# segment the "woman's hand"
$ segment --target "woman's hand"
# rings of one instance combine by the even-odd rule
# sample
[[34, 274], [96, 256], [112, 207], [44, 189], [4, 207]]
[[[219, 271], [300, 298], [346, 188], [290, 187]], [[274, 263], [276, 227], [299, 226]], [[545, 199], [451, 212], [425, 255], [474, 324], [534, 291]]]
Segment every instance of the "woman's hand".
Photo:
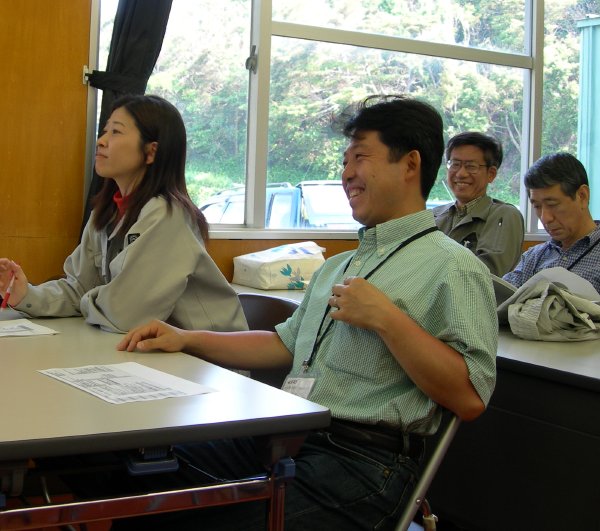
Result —
[[7, 258], [0, 258], [0, 293], [5, 299], [7, 290], [12, 280], [12, 285], [10, 291], [9, 303], [13, 306], [19, 304], [26, 294], [28, 289], [28, 280], [20, 266], [13, 261]]

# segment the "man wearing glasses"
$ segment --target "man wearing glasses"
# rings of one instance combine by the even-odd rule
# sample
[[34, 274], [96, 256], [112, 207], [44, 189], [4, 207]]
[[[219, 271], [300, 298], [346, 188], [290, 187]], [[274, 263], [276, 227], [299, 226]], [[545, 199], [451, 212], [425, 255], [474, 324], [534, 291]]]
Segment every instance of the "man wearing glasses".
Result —
[[524, 223], [520, 211], [514, 206], [492, 198], [487, 195], [487, 187], [495, 178], [503, 157], [503, 151], [500, 142], [494, 138], [477, 132], [463, 132], [451, 138], [446, 147], [447, 182], [457, 201], [433, 209], [436, 223], [440, 230], [475, 253], [486, 265], [492, 274], [502, 276], [513, 268], [521, 256], [524, 233]]

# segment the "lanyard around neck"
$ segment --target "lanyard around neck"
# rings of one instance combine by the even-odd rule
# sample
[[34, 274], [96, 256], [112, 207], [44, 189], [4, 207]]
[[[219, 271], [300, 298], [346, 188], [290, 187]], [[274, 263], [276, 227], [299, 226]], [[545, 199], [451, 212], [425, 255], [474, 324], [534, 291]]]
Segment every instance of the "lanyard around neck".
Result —
[[599, 243], [600, 243], [600, 239], [598, 239], [598, 240], [588, 247], [588, 249], [577, 258], [567, 269], [567, 270], [571, 271], [574, 266], [583, 258], [594, 249], [595, 246]]
[[[571, 264], [564, 269], [570, 271], [586, 256], [600, 243], [600, 238], [591, 245]], [[538, 267], [544, 253], [540, 253], [537, 257], [534, 264], [534, 270], [533, 268], [534, 273], [538, 271]]]
[[[322, 333], [321, 332], [323, 326], [331, 310], [329, 303], [326, 307], [318, 329], [310, 356], [303, 361], [303, 368], [306, 372], [313, 363], [319, 349], [324, 338], [332, 327], [335, 321], [331, 317]], [[394, 255], [411, 243], [430, 233], [439, 230], [435, 225], [419, 232], [408, 238], [402, 242], [383, 260], [363, 277], [366, 281], [376, 272]], [[343, 270], [343, 274], [346, 272], [354, 255], [353, 254], [347, 262]]]

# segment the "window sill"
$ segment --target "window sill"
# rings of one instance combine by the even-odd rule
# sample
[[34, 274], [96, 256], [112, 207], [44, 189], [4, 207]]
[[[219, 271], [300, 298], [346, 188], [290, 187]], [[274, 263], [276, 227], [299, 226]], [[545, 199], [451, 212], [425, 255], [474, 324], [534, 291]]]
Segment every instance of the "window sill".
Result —
[[268, 240], [279, 240], [283, 239], [298, 240], [358, 240], [357, 231], [336, 231], [314, 230], [288, 230], [240, 228], [210, 228], [210, 238], [214, 240], [224, 239], [255, 240], [253, 239]]

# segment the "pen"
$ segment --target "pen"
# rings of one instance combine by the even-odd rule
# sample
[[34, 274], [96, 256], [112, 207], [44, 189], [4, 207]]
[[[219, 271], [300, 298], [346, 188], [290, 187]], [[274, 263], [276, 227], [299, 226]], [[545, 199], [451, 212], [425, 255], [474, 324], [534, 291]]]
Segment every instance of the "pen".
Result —
[[15, 277], [14, 272], [11, 272], [11, 277], [6, 291], [1, 304], [0, 307], [0, 311], [2, 311], [7, 307], [10, 296], [11, 291], [14, 283]]

